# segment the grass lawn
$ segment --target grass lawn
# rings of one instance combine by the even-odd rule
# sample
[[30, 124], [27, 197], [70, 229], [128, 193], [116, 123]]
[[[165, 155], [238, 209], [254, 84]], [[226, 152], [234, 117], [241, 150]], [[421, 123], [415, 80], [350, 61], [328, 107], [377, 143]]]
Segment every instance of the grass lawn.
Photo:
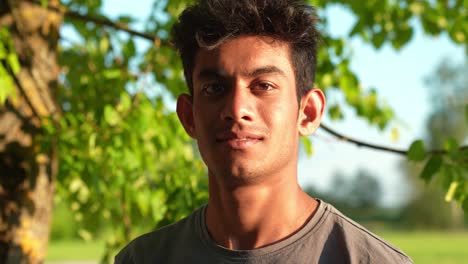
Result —
[[414, 263], [418, 263], [457, 264], [468, 263], [468, 232], [434, 231], [418, 231], [414, 232], [396, 231], [390, 231], [386, 230], [381, 232], [376, 231], [375, 233], [401, 249], [413, 259]]
[[77, 240], [71, 240], [69, 241], [51, 241], [49, 245], [48, 254], [46, 261], [52, 261], [85, 260], [99, 260], [103, 253], [104, 247], [104, 243], [101, 241], [92, 241], [88, 242]]
[[[434, 231], [422, 232], [424, 231], [411, 232], [382, 230], [384, 231], [373, 231], [383, 238], [401, 249], [413, 259], [414, 263], [436, 264], [457, 264], [468, 263], [468, 232], [454, 232]], [[52, 241], [49, 246], [49, 253], [46, 261], [53, 261], [80, 260], [99, 260], [101, 256], [104, 247], [103, 242], [99, 241], [88, 242], [80, 241]]]

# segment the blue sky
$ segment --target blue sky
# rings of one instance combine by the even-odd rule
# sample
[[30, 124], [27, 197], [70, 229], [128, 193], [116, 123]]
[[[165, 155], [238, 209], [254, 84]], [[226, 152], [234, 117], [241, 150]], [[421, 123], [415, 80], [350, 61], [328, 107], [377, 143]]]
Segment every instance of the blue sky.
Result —
[[[348, 109], [345, 113], [347, 117], [343, 122], [332, 122], [326, 118], [325, 122], [336, 130], [348, 136], [363, 139], [367, 141], [399, 148], [407, 148], [412, 141], [424, 137], [425, 133], [425, 122], [431, 110], [427, 88], [424, 84], [424, 78], [429, 75], [443, 58], [449, 58], [455, 62], [461, 62], [467, 59], [463, 48], [454, 46], [445, 35], [436, 38], [425, 36], [419, 27], [410, 43], [397, 52], [388, 43], [378, 50], [358, 39], [352, 40], [351, 47], [354, 56], [351, 66], [359, 76], [364, 88], [376, 87], [379, 97], [384, 99], [386, 103], [393, 107], [397, 117], [389, 129], [383, 132], [374, 127], [369, 126], [366, 121], [356, 118], [352, 110]], [[405, 198], [410, 191], [405, 184], [404, 175], [399, 167], [402, 157], [394, 154], [371, 150], [357, 147], [351, 144], [339, 141], [320, 129], [315, 135], [311, 137], [314, 144], [314, 155], [309, 158], [302, 154], [299, 163], [299, 183], [304, 186], [311, 184], [319, 188], [328, 188], [329, 182], [335, 172], [340, 171], [347, 175], [353, 176], [360, 168], [370, 171], [381, 181], [384, 192], [383, 204], [390, 206], [403, 202]], [[145, 18], [150, 10], [152, 0], [133, 1], [115, 0], [111, 1], [107, 0], [104, 4], [103, 11], [112, 16], [127, 14]], [[329, 18], [330, 32], [335, 35], [345, 35], [349, 30], [355, 18], [344, 10], [334, 6], [326, 11]], [[393, 127], [398, 127], [401, 136], [397, 142], [392, 141], [389, 130]], [[147, 45], [145, 41], [139, 41], [140, 45]]]

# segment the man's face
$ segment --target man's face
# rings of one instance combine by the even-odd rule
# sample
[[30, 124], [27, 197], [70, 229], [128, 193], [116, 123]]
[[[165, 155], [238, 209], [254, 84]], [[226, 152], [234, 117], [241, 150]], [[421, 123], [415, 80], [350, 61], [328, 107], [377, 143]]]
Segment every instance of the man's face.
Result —
[[288, 44], [265, 37], [243, 36], [229, 41], [212, 50], [199, 50], [196, 56], [193, 74], [193, 98], [191, 110], [193, 118], [189, 134], [197, 140], [201, 155], [208, 167], [210, 175], [235, 183], [254, 182], [273, 174], [279, 174], [297, 166], [298, 138], [298, 104], [296, 94], [295, 77]]

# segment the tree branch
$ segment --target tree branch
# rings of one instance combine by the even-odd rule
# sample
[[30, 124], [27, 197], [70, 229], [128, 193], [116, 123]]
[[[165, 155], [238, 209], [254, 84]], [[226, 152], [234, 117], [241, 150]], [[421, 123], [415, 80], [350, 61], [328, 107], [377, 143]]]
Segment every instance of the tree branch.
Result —
[[170, 43], [166, 40], [162, 40], [155, 36], [150, 34], [137, 31], [130, 28], [125, 24], [115, 22], [107, 18], [103, 17], [92, 17], [94, 16], [80, 14], [79, 12], [72, 11], [63, 7], [59, 8], [51, 6], [47, 8], [52, 11], [63, 13], [63, 15], [70, 18], [87, 22], [92, 22], [98, 25], [104, 26], [116, 29], [127, 33], [131, 35], [140, 37], [147, 40], [152, 41], [156, 46], [163, 45], [170, 46]]
[[[332, 129], [326, 125], [322, 123], [320, 126], [321, 128], [330, 134], [343, 141], [349, 142], [354, 144], [360, 147], [366, 147], [372, 149], [384, 151], [398, 154], [407, 156], [406, 155], [408, 154], [408, 150], [400, 149], [393, 148], [375, 144], [368, 143], [357, 139], [351, 138], [340, 133]], [[427, 151], [428, 154], [437, 155], [443, 155], [448, 153], [448, 151], [440, 149], [435, 149]], [[468, 145], [464, 146], [461, 146], [458, 150], [463, 151], [468, 150]]]
[[[68, 17], [84, 21], [92, 22], [96, 24], [109, 27], [129, 33], [131, 35], [137, 36], [148, 40], [154, 42], [158, 46], [162, 44], [165, 45], [170, 46], [169, 42], [156, 37], [146, 33], [139, 32], [129, 28], [127, 25], [115, 22], [112, 21], [104, 17], [94, 17], [87, 15], [83, 15], [77, 12], [68, 10], [61, 10], [55, 7], [49, 7], [49, 9], [59, 12], [63, 12], [64, 15]], [[375, 144], [373, 144], [349, 137], [337, 132], [326, 125], [322, 123], [320, 127], [330, 134], [334, 136], [343, 141], [346, 141], [354, 144], [360, 147], [366, 147], [372, 149], [394, 153], [406, 156], [408, 153], [408, 149], [398, 149]], [[447, 154], [448, 152], [445, 150], [439, 149], [435, 149], [427, 152], [428, 154], [439, 155]], [[460, 151], [468, 150], [468, 145], [459, 148]]]

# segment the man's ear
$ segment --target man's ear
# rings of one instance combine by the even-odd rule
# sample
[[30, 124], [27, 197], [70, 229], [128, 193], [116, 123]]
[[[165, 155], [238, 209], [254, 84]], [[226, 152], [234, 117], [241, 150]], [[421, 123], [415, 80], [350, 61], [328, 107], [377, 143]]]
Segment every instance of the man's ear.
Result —
[[177, 99], [177, 104], [176, 111], [179, 119], [188, 135], [196, 139], [195, 127], [194, 123], [193, 110], [192, 98], [190, 95], [186, 94], [181, 94]]
[[323, 93], [320, 89], [314, 88], [306, 93], [301, 99], [300, 109], [299, 110], [298, 128], [300, 136], [307, 136], [312, 134], [319, 126], [324, 112], [325, 104], [325, 97]]

